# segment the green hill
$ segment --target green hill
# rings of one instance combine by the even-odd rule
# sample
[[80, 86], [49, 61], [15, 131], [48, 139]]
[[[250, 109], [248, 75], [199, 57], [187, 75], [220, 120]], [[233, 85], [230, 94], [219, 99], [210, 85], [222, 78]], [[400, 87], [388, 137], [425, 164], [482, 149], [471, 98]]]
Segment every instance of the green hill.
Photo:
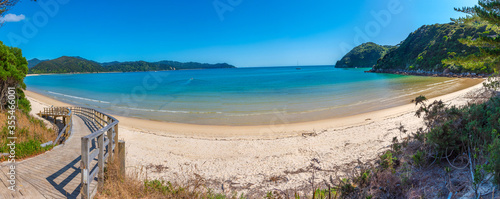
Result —
[[30, 73], [81, 73], [104, 72], [126, 72], [149, 71], [174, 70], [201, 69], [230, 68], [235, 68], [235, 66], [224, 63], [212, 64], [192, 62], [185, 62], [187, 63], [172, 61], [146, 62], [147, 61], [120, 62], [114, 61], [116, 62], [99, 63], [79, 57], [74, 57], [64, 56], [56, 59], [41, 62], [29, 70]]
[[64, 56], [53, 60], [45, 61], [41, 62], [29, 70], [31, 74], [32, 73], [71, 73], [92, 72], [103, 72], [108, 71], [99, 64], [95, 62], [79, 58], [73, 57]]
[[488, 68], [477, 69], [469, 68], [464, 68], [460, 66], [451, 66], [442, 63], [442, 60], [455, 56], [467, 56], [473, 54], [478, 53], [479, 49], [475, 47], [470, 47], [459, 42], [459, 39], [470, 37], [477, 38], [479, 35], [488, 30], [487, 26], [479, 24], [475, 25], [461, 25], [451, 23], [447, 24], [424, 25], [412, 33], [403, 41], [394, 48], [389, 51], [383, 58], [379, 60], [372, 70], [380, 72], [391, 70], [406, 71], [430, 71], [440, 73], [446, 70], [451, 72], [458, 73], [472, 72], [477, 73], [490, 73], [493, 71]]
[[44, 61], [49, 61], [47, 60], [40, 60], [36, 58], [33, 59], [29, 60], [28, 61], [28, 68], [31, 68]]
[[335, 68], [342, 68], [365, 67], [373, 67], [377, 62], [381, 58], [394, 46], [383, 46], [376, 44], [372, 42], [368, 42], [360, 45], [354, 48], [335, 64]]
[[105, 68], [110, 71], [132, 72], [135, 71], [152, 71], [171, 70], [175, 70], [198, 69], [204, 69], [225, 68], [236, 68], [233, 66], [225, 63], [211, 64], [204, 63], [190, 62], [185, 63], [173, 61], [148, 62], [142, 61], [136, 61], [134, 62], [113, 62], [104, 64]]

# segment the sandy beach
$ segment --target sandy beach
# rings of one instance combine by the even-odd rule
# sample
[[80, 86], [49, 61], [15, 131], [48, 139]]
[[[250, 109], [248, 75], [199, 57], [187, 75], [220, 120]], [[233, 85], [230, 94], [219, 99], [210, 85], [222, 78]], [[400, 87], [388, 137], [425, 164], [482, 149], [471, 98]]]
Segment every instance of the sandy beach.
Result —
[[[141, 172], [142, 176], [151, 179], [157, 178], [180, 183], [196, 178], [205, 182], [216, 191], [228, 193], [248, 193], [262, 196], [266, 192], [273, 190], [304, 190], [310, 188], [311, 173], [308, 168], [314, 158], [320, 162], [315, 164], [322, 169], [315, 174], [315, 182], [319, 184], [331, 176], [335, 177], [337, 172], [351, 168], [357, 160], [368, 161], [378, 157], [379, 153], [388, 147], [393, 137], [400, 136], [398, 126], [403, 125], [409, 132], [413, 132], [424, 123], [414, 115], [416, 108], [413, 103], [401, 106], [342, 118], [274, 126], [272, 120], [269, 125], [253, 126], [221, 126], [178, 124], [116, 116], [119, 121], [119, 138], [126, 141], [127, 167], [129, 173]], [[450, 104], [461, 105], [468, 103], [467, 94], [482, 89], [482, 83], [475, 86], [429, 100], [442, 100]], [[47, 106], [70, 106], [70, 105], [30, 91], [26, 91], [34, 113]], [[276, 115], [276, 120], [280, 119], [280, 115]]]

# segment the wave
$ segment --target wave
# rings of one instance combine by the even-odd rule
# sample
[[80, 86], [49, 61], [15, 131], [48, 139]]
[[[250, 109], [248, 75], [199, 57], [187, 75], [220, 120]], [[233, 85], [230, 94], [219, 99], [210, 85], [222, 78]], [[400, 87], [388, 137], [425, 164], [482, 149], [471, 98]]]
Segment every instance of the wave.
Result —
[[77, 99], [89, 101], [101, 103], [109, 104], [110, 102], [98, 100], [86, 98], [75, 96], [63, 94], [55, 92], [49, 91], [46, 92], [57, 95], [60, 95], [66, 97]]
[[172, 113], [177, 113], [194, 114], [224, 114], [221, 112], [209, 112], [191, 111], [180, 111], [168, 110], [164, 110], [158, 109], [160, 110], [151, 109], [137, 108], [129, 107], [115, 106], [115, 108], [124, 109], [134, 110], [138, 111], [151, 112], [155, 112]]

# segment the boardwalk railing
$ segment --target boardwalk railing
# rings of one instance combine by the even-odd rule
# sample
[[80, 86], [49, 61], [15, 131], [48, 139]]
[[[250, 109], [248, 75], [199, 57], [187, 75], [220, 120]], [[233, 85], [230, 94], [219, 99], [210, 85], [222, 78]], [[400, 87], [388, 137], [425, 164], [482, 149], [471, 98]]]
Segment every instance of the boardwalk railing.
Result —
[[[81, 116], [83, 120], [95, 130], [94, 132], [81, 138], [81, 171], [82, 179], [81, 183], [82, 187], [81, 192], [82, 198], [92, 198], [96, 193], [98, 189], [102, 189], [104, 181], [104, 165], [106, 161], [112, 161], [114, 157], [115, 148], [117, 148], [118, 140], [118, 125], [119, 121], [113, 117], [90, 108], [80, 107], [72, 107], [71, 110], [77, 115]], [[98, 186], [91, 189], [91, 184], [97, 176], [98, 182]], [[97, 157], [97, 165], [95, 163]]]
[[57, 117], [62, 117], [62, 121], [64, 125], [64, 126], [60, 131], [58, 134], [57, 138], [54, 140], [53, 145], [56, 145], [61, 138], [63, 137], [68, 138], [72, 131], [72, 112], [70, 108], [66, 107], [51, 107], [49, 108], [44, 108], [44, 110], [37, 114], [42, 117], [53, 117], [55, 123], [57, 119]]

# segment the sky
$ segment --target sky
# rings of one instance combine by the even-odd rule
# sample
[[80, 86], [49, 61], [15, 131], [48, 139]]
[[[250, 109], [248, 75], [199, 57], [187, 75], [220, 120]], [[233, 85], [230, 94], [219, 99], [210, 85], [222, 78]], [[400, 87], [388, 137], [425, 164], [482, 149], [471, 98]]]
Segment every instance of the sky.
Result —
[[386, 45], [396, 45], [421, 26], [439, 23], [449, 23], [451, 18], [465, 16], [453, 10], [454, 7], [472, 6], [477, 4], [477, 0], [319, 0], [312, 1], [298, 0], [153, 0], [146, 1], [118, 0], [40, 0], [36, 1], [22, 0], [0, 19], [4, 24], [0, 29], [0, 41], [7, 45], [21, 48], [26, 58], [52, 59], [62, 56], [78, 56], [100, 62], [119, 61], [149, 61], [172, 60], [185, 62], [192, 61], [207, 63], [227, 63], [240, 67], [314, 65], [332, 65], [351, 49], [357, 45], [368, 41]]

